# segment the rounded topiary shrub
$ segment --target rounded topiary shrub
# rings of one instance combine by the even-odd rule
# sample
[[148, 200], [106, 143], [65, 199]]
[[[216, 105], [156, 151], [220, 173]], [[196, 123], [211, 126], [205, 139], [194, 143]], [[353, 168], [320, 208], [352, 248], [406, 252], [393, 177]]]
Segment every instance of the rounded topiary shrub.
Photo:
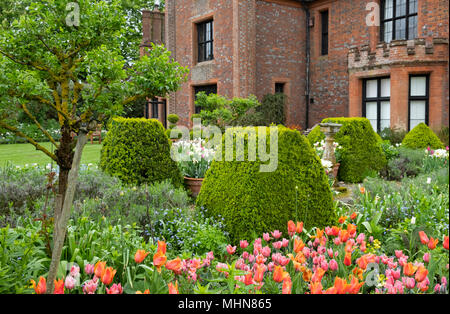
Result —
[[[346, 118], [326, 118], [321, 123], [333, 123], [342, 124], [341, 128], [335, 137], [335, 141], [339, 143], [342, 147], [340, 164], [338, 178], [343, 181], [353, 183], [362, 182], [363, 179], [372, 172], [377, 172], [384, 168], [387, 162], [381, 146], [382, 142], [381, 138], [373, 129], [368, 119], [359, 117], [351, 118]], [[308, 138], [312, 144], [325, 138], [318, 125], [309, 133]]]
[[420, 123], [409, 132], [407, 133], [402, 142], [403, 146], [414, 149], [424, 149], [428, 147], [435, 149], [440, 149], [445, 148], [443, 144], [435, 133], [424, 123]]
[[[259, 158], [258, 147], [255, 161], [249, 161], [248, 154], [248, 138], [245, 134], [245, 130], [255, 130], [256, 134], [261, 127], [236, 128], [228, 129], [222, 139], [222, 161], [218, 160], [217, 155], [210, 168], [207, 172], [197, 199], [197, 205], [203, 207], [207, 216], [222, 217], [227, 231], [234, 241], [245, 239], [249, 240], [255, 237], [261, 237], [263, 232], [267, 232], [279, 229], [286, 234], [287, 220], [304, 221], [306, 227], [323, 227], [335, 222], [335, 216], [332, 200], [332, 196], [327, 177], [321, 164], [320, 160], [306, 138], [297, 131], [282, 126], [274, 127], [278, 132], [278, 159], [276, 170], [271, 172], [261, 172], [260, 166], [269, 164], [270, 160], [262, 162]], [[236, 147], [237, 138], [244, 138], [244, 161], [238, 161], [235, 152], [233, 157], [227, 159], [225, 154], [226, 142], [225, 137], [235, 132], [236, 138], [234, 142]], [[267, 154], [272, 150], [276, 153], [276, 149], [269, 146], [269, 142], [275, 140], [269, 137], [269, 128], [267, 128]]]
[[165, 129], [159, 121], [154, 119], [136, 118], [114, 118], [111, 122], [109, 128], [101, 153], [100, 165], [101, 169], [110, 174], [119, 177], [124, 183], [137, 184], [159, 182], [167, 179], [171, 180], [173, 185], [178, 186], [182, 185], [182, 177], [177, 166], [176, 162], [171, 159], [170, 152], [170, 143], [165, 133]]

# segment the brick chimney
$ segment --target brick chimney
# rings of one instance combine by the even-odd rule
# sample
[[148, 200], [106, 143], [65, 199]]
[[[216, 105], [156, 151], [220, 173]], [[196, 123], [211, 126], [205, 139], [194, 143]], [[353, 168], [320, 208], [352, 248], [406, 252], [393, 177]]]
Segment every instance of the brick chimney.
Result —
[[140, 55], [142, 56], [144, 53], [144, 48], [146, 47], [151, 48], [151, 43], [158, 44], [164, 44], [164, 12], [159, 11], [158, 7], [154, 7], [156, 8], [152, 11], [148, 10], [142, 10], [142, 16], [143, 36], [142, 41], [140, 45]]

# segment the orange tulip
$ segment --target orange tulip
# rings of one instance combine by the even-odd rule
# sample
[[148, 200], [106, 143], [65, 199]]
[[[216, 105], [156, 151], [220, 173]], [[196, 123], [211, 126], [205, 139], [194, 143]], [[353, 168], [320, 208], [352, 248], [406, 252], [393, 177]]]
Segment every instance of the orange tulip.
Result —
[[101, 281], [104, 283], [102, 284], [108, 285], [112, 283], [114, 276], [116, 272], [116, 270], [112, 267], [108, 267], [106, 268], [105, 268], [104, 272], [101, 278]]
[[305, 246], [304, 241], [303, 243], [302, 239], [295, 238], [294, 243], [294, 252], [297, 253], [301, 252]]
[[167, 262], [165, 266], [168, 270], [172, 270], [177, 275], [181, 273], [182, 265], [182, 260], [178, 257], [175, 259], [171, 260]]
[[312, 271], [309, 269], [305, 267], [304, 266], [304, 270], [302, 270], [302, 276], [304, 281], [307, 282], [311, 281], [312, 275]]
[[360, 188], [359, 186], [360, 193], [363, 194], [365, 193], [365, 188], [366, 187], [362, 186]]
[[290, 276], [286, 276], [284, 280], [283, 279], [282, 294], [291, 294], [292, 284], [292, 282]]
[[297, 222], [296, 228], [296, 232], [300, 234], [302, 233], [303, 229], [303, 222]]
[[166, 262], [167, 258], [163, 252], [158, 250], [154, 256], [153, 257], [153, 263], [156, 268], [157, 268], [158, 272], [161, 272], [161, 268]]
[[296, 227], [295, 223], [291, 220], [289, 220], [288, 223], [288, 232], [291, 236], [292, 235], [296, 232]]
[[248, 272], [245, 276], [245, 277], [244, 281], [245, 285], [250, 285], [254, 283], [253, 276], [252, 272]]
[[54, 280], [54, 294], [64, 294], [64, 284], [65, 284], [63, 279], [59, 279], [61, 280]]
[[353, 212], [350, 217], [352, 220], [356, 219], [357, 217], [357, 212]]
[[273, 272], [273, 280], [276, 282], [281, 283], [279, 282], [283, 281], [284, 270], [283, 267], [279, 266], [275, 266], [275, 268]]
[[360, 268], [364, 270], [366, 269], [369, 262], [368, 261], [365, 255], [361, 257], [356, 261], [359, 267]]
[[348, 216], [341, 216], [338, 220], [339, 223], [342, 224], [346, 221], [347, 217]]
[[430, 237], [428, 244], [428, 248], [431, 250], [435, 249], [437, 244], [439, 240], [437, 239], [433, 239], [435, 238]]
[[322, 294], [323, 287], [322, 286], [321, 282], [311, 282], [310, 285], [311, 294]]
[[149, 288], [148, 290], [147, 288], [144, 292], [138, 291], [136, 291], [136, 294], [150, 294]]
[[323, 268], [318, 267], [312, 276], [311, 281], [314, 282], [321, 282], [322, 278], [325, 273], [325, 270], [321, 269]]
[[347, 230], [341, 229], [343, 230], [340, 230], [339, 234], [339, 238], [342, 243], [344, 243], [348, 240], [349, 236], [349, 232]]
[[259, 283], [262, 282], [264, 275], [265, 270], [266, 270], [265, 266], [260, 264], [255, 264], [257, 265], [256, 268], [255, 273], [254, 280]]
[[146, 252], [145, 250], [137, 250], [134, 257], [135, 258], [135, 262], [137, 263], [141, 263], [146, 257], [150, 252]]
[[352, 264], [351, 257], [351, 252], [346, 252], [344, 259], [344, 265], [349, 266]]
[[296, 256], [294, 260], [299, 263], [301, 264], [305, 263], [306, 259], [306, 258], [302, 252], [299, 252]]
[[359, 283], [357, 278], [355, 277], [353, 277], [350, 283], [346, 285], [346, 292], [352, 294], [357, 294], [362, 286], [363, 286], [364, 282], [361, 282]]
[[350, 235], [350, 236], [354, 236], [356, 232], [357, 228], [356, 225], [352, 224], [348, 224], [347, 226], [347, 230]]
[[403, 266], [403, 271], [404, 275], [409, 277], [413, 276], [415, 272], [417, 269], [418, 268], [412, 265], [414, 264], [410, 263], [408, 263]]
[[100, 278], [102, 277], [105, 270], [106, 264], [106, 262], [104, 262], [98, 261], [95, 265], [94, 269], [94, 273], [96, 277]]
[[420, 240], [422, 244], [428, 244], [429, 240], [427, 236], [424, 231], [419, 231]]
[[359, 280], [363, 280], [363, 273], [364, 273], [363, 269], [356, 267], [355, 267], [352, 272], [358, 279], [359, 277]]
[[415, 280], [418, 282], [422, 282], [426, 278], [428, 274], [428, 270], [424, 267], [423, 266], [419, 266], [416, 272], [415, 276]]
[[36, 293], [37, 294], [45, 294], [46, 290], [46, 280], [45, 278], [41, 276], [37, 285], [36, 286], [36, 282], [33, 280], [31, 280], [33, 290], [34, 289]]
[[345, 252], [350, 253], [353, 251], [353, 244], [349, 241], [348, 241], [345, 246]]
[[158, 239], [158, 247], [157, 251], [159, 252], [163, 252], [161, 253], [166, 254], [166, 243], [163, 241], [159, 241]]
[[302, 264], [294, 260], [293, 262], [294, 268], [296, 271], [301, 271], [302, 267]]
[[444, 238], [443, 245], [444, 249], [449, 250], [449, 236], [445, 236]]
[[177, 280], [174, 286], [171, 282], [168, 285], [169, 290], [169, 294], [179, 294], [178, 287], [178, 283]]

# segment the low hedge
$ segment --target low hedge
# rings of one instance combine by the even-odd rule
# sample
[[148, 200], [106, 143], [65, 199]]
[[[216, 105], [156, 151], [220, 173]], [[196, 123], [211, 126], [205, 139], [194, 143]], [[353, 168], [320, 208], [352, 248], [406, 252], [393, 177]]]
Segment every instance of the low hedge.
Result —
[[437, 135], [424, 123], [420, 123], [409, 132], [407, 133], [402, 142], [403, 146], [414, 149], [424, 149], [430, 147], [434, 149], [441, 149], [445, 147]]
[[164, 128], [158, 120], [141, 118], [114, 118], [108, 127], [109, 131], [105, 139], [101, 152], [100, 166], [102, 170], [112, 175], [119, 177], [124, 183], [137, 184], [159, 182], [168, 179], [177, 187], [182, 185], [183, 180], [176, 163], [171, 159], [170, 152], [170, 144]]
[[[269, 162], [263, 162], [258, 158], [254, 161], [248, 161], [248, 139], [245, 135], [245, 130], [254, 129], [257, 135], [260, 127], [238, 128], [228, 129], [222, 140], [222, 161], [214, 160], [210, 168], [207, 172], [197, 199], [197, 205], [204, 208], [207, 215], [218, 218], [223, 217], [226, 230], [235, 241], [242, 239], [251, 239], [262, 234], [277, 229], [286, 233], [287, 220], [293, 220], [304, 221], [305, 225], [310, 227], [314, 226], [321, 227], [334, 222], [336, 217], [333, 209], [332, 196], [327, 177], [321, 164], [320, 160], [306, 138], [297, 131], [279, 125], [278, 129], [278, 164], [276, 170], [272, 172], [260, 172], [260, 166]], [[230, 162], [225, 160], [225, 138], [229, 132], [236, 132], [236, 138], [244, 137], [245, 148], [244, 153], [245, 157], [244, 161], [236, 161], [236, 153]], [[269, 144], [269, 128], [267, 128], [267, 141]]]

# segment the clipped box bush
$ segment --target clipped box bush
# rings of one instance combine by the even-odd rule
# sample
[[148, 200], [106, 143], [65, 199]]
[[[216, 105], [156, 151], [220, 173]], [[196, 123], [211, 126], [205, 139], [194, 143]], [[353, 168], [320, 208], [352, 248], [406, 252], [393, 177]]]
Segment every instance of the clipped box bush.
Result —
[[[321, 164], [320, 160], [306, 138], [297, 131], [289, 129], [283, 126], [278, 126], [278, 166], [274, 172], [260, 172], [260, 165], [270, 163], [261, 161], [257, 155], [256, 161], [249, 161], [247, 157], [248, 153], [248, 141], [243, 128], [228, 129], [222, 140], [222, 161], [215, 159], [207, 172], [197, 199], [197, 205], [203, 207], [207, 216], [224, 218], [225, 229], [235, 241], [242, 239], [250, 240], [257, 236], [262, 237], [262, 233], [278, 229], [286, 234], [287, 221], [291, 220], [304, 221], [307, 227], [322, 227], [335, 222], [335, 216], [332, 200], [332, 196], [327, 177]], [[237, 161], [235, 153], [232, 161], [225, 161], [225, 138], [229, 132], [236, 132], [236, 137], [244, 137], [245, 148], [244, 153], [245, 157], [244, 161]], [[269, 128], [267, 128], [267, 152], [269, 152]], [[255, 130], [257, 135], [259, 127], [248, 127]]]
[[[343, 181], [354, 183], [362, 182], [366, 175], [372, 172], [377, 172], [384, 168], [387, 162], [381, 146], [382, 140], [380, 136], [374, 131], [368, 119], [359, 117], [348, 118], [344, 117], [340, 118], [326, 118], [321, 123], [335, 123], [342, 124], [341, 128], [334, 138], [342, 147], [342, 155], [339, 169], [338, 178]], [[308, 138], [312, 144], [325, 138], [318, 125], [308, 134]]]
[[105, 139], [101, 154], [100, 165], [101, 169], [110, 174], [119, 177], [123, 182], [131, 184], [137, 184], [159, 182], [168, 179], [176, 186], [181, 186], [182, 182], [182, 177], [177, 166], [176, 162], [171, 159], [170, 152], [170, 144], [164, 128], [158, 120], [141, 118], [113, 118], [109, 127], [109, 131]]
[[403, 146], [414, 149], [424, 149], [428, 147], [435, 149], [440, 149], [445, 148], [443, 144], [436, 134], [424, 123], [420, 123], [409, 132], [407, 133], [402, 142]]

